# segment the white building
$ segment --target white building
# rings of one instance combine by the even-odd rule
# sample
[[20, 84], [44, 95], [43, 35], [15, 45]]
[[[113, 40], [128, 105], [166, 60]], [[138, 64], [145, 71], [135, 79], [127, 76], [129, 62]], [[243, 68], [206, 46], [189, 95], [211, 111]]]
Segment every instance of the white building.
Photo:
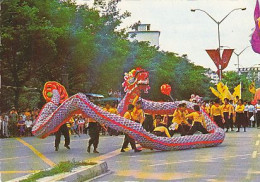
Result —
[[208, 70], [205, 75], [209, 77], [211, 79], [211, 83], [217, 84], [219, 82], [219, 78], [217, 73], [216, 72], [211, 70], [212, 69], [208, 69]]
[[240, 74], [244, 74], [246, 75], [248, 79], [253, 80], [255, 80], [255, 82], [260, 83], [260, 64], [257, 64], [251, 67], [241, 68], [239, 68], [239, 72]]
[[135, 30], [136, 31], [131, 31], [127, 33], [129, 33], [129, 37], [130, 41], [136, 40], [139, 41], [148, 41], [152, 47], [153, 46], [159, 47], [159, 41], [160, 31], [151, 31], [150, 29], [151, 25], [149, 24], [138, 24]]

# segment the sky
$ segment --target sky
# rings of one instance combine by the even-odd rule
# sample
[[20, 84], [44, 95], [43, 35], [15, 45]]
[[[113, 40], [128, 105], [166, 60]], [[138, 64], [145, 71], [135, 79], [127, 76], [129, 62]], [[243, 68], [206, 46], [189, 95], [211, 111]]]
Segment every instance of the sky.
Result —
[[[205, 49], [214, 49], [218, 48], [218, 43], [217, 24], [204, 13], [199, 11], [193, 12], [189, 11], [192, 9], [201, 9], [207, 11], [215, 20], [219, 21], [227, 15], [232, 10], [236, 8], [247, 8], [245, 11], [239, 10], [232, 12], [220, 25], [220, 36], [221, 46], [227, 46], [234, 49], [237, 54], [250, 44], [251, 35], [255, 26], [253, 15], [256, 2], [256, 0], [121, 0], [119, 7], [122, 12], [127, 11], [131, 12], [131, 17], [125, 19], [121, 27], [128, 27], [136, 22], [141, 21], [140, 23], [151, 24], [151, 30], [157, 30], [161, 32], [160, 37], [160, 49], [166, 51], [174, 52], [180, 55], [187, 54], [188, 58], [197, 65], [216, 70], [216, 68], [213, 62], [207, 54]], [[257, 64], [260, 64], [260, 54], [255, 53], [250, 46], [240, 55], [240, 67], [251, 67]], [[223, 71], [236, 70], [237, 66], [237, 56], [233, 53], [228, 67]], [[93, 4], [93, 0], [76, 0], [77, 3], [86, 3], [90, 5]]]

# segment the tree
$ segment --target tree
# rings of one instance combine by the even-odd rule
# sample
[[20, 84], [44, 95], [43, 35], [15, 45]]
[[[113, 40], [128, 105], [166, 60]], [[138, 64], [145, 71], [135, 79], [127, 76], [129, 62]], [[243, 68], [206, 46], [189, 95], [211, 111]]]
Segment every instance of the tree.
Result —
[[160, 86], [164, 83], [169, 83], [173, 88], [173, 94], [175, 98], [182, 99], [188, 99], [192, 93], [202, 96], [208, 96], [209, 80], [205, 75], [205, 69], [192, 63], [186, 57], [179, 57], [174, 53], [161, 51], [145, 42], [129, 41], [126, 29], [119, 29], [119, 26], [125, 18], [130, 16], [129, 12], [120, 13], [117, 6], [118, 2], [114, 1], [96, 0], [93, 9], [85, 5], [78, 6], [71, 0], [13, 0], [2, 2], [2, 21], [1, 34], [3, 46], [1, 48], [3, 81], [3, 85], [8, 86], [3, 89], [1, 101], [6, 110], [12, 105], [19, 107], [34, 107], [43, 104], [44, 101], [40, 94], [45, 82], [50, 80], [62, 82], [61, 74], [68, 74], [69, 89], [67, 88], [69, 95], [80, 92], [92, 92], [106, 95], [107, 91], [111, 88], [114, 90], [122, 89], [121, 84], [123, 81], [123, 73], [140, 66], [150, 72], [150, 79], [151, 89], [148, 95], [143, 96], [153, 100], [168, 100], [168, 97], [160, 93]]
[[225, 73], [224, 74], [222, 81], [225, 85], [226, 83], [232, 95], [235, 87], [241, 83], [242, 87], [241, 89], [242, 93], [242, 99], [244, 100], [251, 101], [252, 99], [252, 94], [250, 93], [248, 88], [252, 81], [246, 77], [248, 76], [244, 74], [239, 75], [237, 72], [233, 71], [229, 71]]

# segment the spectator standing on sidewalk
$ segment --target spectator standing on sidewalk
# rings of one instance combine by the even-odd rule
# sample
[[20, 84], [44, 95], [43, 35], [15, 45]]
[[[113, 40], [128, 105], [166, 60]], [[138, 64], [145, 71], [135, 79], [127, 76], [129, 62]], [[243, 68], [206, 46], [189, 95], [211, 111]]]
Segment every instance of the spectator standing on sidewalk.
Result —
[[249, 117], [248, 113], [249, 115], [248, 110], [249, 106], [247, 101], [244, 101], [244, 105], [245, 107], [244, 112], [244, 116], [246, 123], [247, 126], [249, 126], [249, 118], [247, 117]]
[[19, 131], [19, 135], [20, 137], [24, 136], [25, 132], [25, 122], [22, 115], [21, 117], [20, 115], [19, 120], [17, 126]]
[[[248, 124], [249, 126], [250, 127], [255, 127], [255, 118], [254, 117], [255, 109], [254, 105], [250, 104], [248, 107], [248, 116], [249, 120], [248, 118], [249, 122]], [[253, 120], [250, 119], [253, 118]]]
[[0, 138], [3, 138], [3, 118], [1, 114], [0, 117]]
[[12, 136], [16, 136], [17, 134], [17, 126], [18, 118], [18, 114], [15, 108], [13, 107], [10, 112], [9, 116], [9, 120], [10, 122], [8, 124], [9, 129], [11, 137]]
[[32, 120], [30, 116], [27, 116], [26, 119], [25, 123], [26, 131], [26, 135], [29, 136], [33, 136], [32, 133], [32, 124], [33, 124]]
[[78, 133], [80, 134], [84, 134], [85, 120], [82, 116], [83, 115], [79, 115], [78, 126]]
[[9, 137], [9, 132], [8, 128], [9, 118], [8, 114], [4, 114], [3, 117], [4, 115], [3, 120], [3, 133], [4, 137]]

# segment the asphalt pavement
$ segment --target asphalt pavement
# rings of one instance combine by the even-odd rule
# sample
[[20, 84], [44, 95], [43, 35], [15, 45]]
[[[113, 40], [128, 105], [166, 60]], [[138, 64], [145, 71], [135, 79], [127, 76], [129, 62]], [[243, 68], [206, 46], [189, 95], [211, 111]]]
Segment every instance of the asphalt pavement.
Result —
[[227, 133], [224, 142], [217, 147], [165, 152], [146, 149], [139, 153], [135, 153], [131, 150], [121, 154], [120, 150], [124, 136], [100, 136], [99, 154], [92, 153], [93, 147], [90, 154], [86, 151], [87, 148], [88, 136], [84, 135], [79, 136], [71, 136], [71, 149], [69, 150], [62, 146], [64, 140], [63, 136], [59, 152], [54, 152], [54, 136], [50, 136], [45, 139], [39, 139], [35, 137], [11, 138], [0, 140], [0, 181], [6, 181], [44, 169], [49, 168], [61, 161], [72, 160], [86, 160], [97, 161], [102, 160], [107, 162], [108, 166], [112, 173], [96, 179], [92, 181], [179, 181], [206, 181], [210, 182], [227, 181], [260, 181], [260, 151], [259, 147], [260, 141], [260, 130], [255, 128], [250, 128], [245, 132], [240, 133], [232, 132]]

